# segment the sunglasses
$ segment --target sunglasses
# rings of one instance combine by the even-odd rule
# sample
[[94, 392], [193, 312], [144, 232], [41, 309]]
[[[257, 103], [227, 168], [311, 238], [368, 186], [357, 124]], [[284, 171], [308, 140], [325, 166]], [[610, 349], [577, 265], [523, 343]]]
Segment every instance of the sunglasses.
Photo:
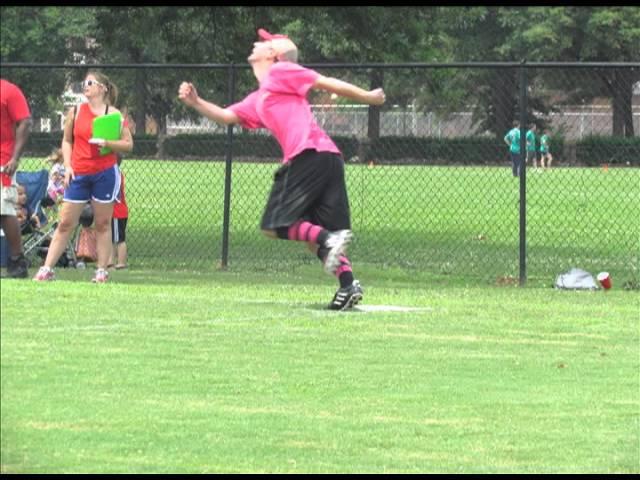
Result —
[[103, 84], [95, 80], [86, 80], [82, 82], [82, 87], [85, 88], [89, 87], [93, 85], [97, 85], [104, 86]]

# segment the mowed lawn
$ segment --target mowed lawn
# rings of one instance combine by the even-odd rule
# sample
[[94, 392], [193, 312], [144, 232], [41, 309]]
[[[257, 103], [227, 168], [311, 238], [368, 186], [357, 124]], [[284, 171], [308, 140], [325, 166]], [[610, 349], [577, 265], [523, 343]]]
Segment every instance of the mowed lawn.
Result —
[[58, 282], [39, 284], [30, 281], [1, 279], [1, 473], [197, 473], [208, 472], [365, 473], [474, 473], [638, 473], [640, 469], [640, 379], [639, 296], [637, 291], [560, 291], [550, 288], [483, 285], [441, 273], [365, 266], [358, 271], [365, 288], [364, 310], [342, 313], [325, 310], [336, 284], [313, 263], [282, 272], [195, 272], [135, 268], [114, 274], [111, 284], [90, 284], [91, 271], [60, 270]]
[[[483, 283], [505, 277], [518, 277], [520, 241], [520, 185], [509, 167], [471, 166], [465, 167], [378, 165], [347, 164], [346, 173], [355, 239], [349, 255], [355, 265], [367, 264], [380, 267], [395, 267], [476, 278]], [[618, 286], [640, 278], [640, 168], [566, 168], [561, 166], [547, 171], [531, 170], [527, 174], [526, 255], [527, 278], [537, 285], [551, 285], [558, 274], [577, 266], [592, 273], [608, 270]], [[123, 170], [126, 174], [127, 198], [130, 210], [127, 237], [133, 266], [152, 269], [169, 268], [195, 270], [213, 270], [220, 264], [223, 248], [225, 164], [221, 162], [124, 159]], [[233, 163], [230, 196], [228, 266], [237, 270], [286, 271], [303, 263], [312, 264], [316, 261], [303, 246], [289, 242], [274, 242], [261, 235], [259, 225], [277, 163]], [[43, 166], [41, 159], [27, 159], [24, 168], [35, 169]]]

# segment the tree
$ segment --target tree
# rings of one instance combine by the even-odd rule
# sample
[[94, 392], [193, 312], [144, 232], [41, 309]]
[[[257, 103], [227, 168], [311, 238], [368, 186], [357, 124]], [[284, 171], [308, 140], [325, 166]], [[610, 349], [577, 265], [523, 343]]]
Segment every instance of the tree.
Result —
[[[533, 25], [537, 28], [545, 22], [548, 9], [501, 7], [482, 7], [462, 8], [441, 7], [440, 14], [443, 18], [443, 31], [451, 40], [456, 61], [499, 62], [519, 62], [524, 59], [539, 59], [555, 49], [555, 40], [539, 32], [527, 33], [523, 27]], [[469, 93], [468, 99], [474, 106], [473, 114], [474, 122], [481, 131], [491, 131], [499, 140], [511, 127], [512, 121], [518, 117], [519, 107], [518, 103], [519, 93], [518, 68], [480, 68], [472, 70], [466, 77], [466, 87]], [[527, 120], [534, 120], [533, 111], [547, 111], [545, 104], [535, 91], [529, 91]], [[529, 82], [535, 81], [535, 74], [527, 76]], [[543, 21], [538, 15], [545, 16]]]
[[[334, 62], [369, 63], [421, 62], [435, 56], [434, 40], [426, 26], [433, 22], [436, 10], [432, 7], [344, 7], [294, 7], [286, 9], [274, 9], [267, 17], [282, 31], [295, 40], [301, 52], [301, 58], [304, 63]], [[404, 72], [402, 76], [383, 75], [383, 70], [369, 68], [364, 78], [362, 71], [341, 72], [340, 77], [369, 89], [384, 87], [387, 95], [387, 104], [412, 102], [415, 97], [415, 91], [423, 80], [420, 72]], [[368, 110], [367, 139], [374, 141], [380, 136], [380, 107], [370, 106]]]
[[[636, 7], [611, 7], [607, 8], [592, 8], [585, 26], [585, 36], [580, 49], [580, 59], [584, 61], [603, 61], [636, 62], [640, 61], [640, 10]], [[634, 136], [634, 129], [632, 111], [632, 95], [633, 85], [640, 81], [640, 67], [610, 69], [598, 72], [605, 89], [612, 101], [613, 117], [613, 136]]]
[[[37, 7], [2, 7], [0, 19], [0, 62], [62, 63], [66, 62], [75, 63], [74, 53], [84, 53], [88, 48], [85, 41], [95, 24], [94, 9], [90, 7], [85, 8]], [[34, 117], [50, 117], [53, 113], [62, 109], [61, 96], [70, 78], [64, 70], [48, 69], [29, 69], [7, 68], [3, 66], [2, 74], [21, 86], [30, 103]]]
[[[640, 58], [638, 47], [640, 43], [640, 9], [631, 7], [532, 7], [515, 9], [501, 9], [501, 23], [508, 28], [508, 34], [499, 50], [505, 54], [526, 54], [527, 60], [548, 61], [601, 62], [637, 62]], [[565, 74], [564, 83], [555, 85], [566, 91], [568, 82], [573, 86], [570, 98], [579, 98], [583, 101], [590, 101], [597, 96], [605, 96], [611, 98], [613, 113], [613, 135], [634, 136], [631, 105], [633, 84], [640, 80], [640, 69], [636, 68], [596, 69], [600, 82], [595, 82], [582, 72]], [[552, 75], [547, 83], [554, 83]]]
[[[256, 87], [245, 62], [259, 27], [291, 35], [301, 49], [301, 63], [379, 63], [473, 61], [637, 61], [640, 38], [640, 9], [629, 7], [321, 7], [184, 7], [2, 7], [0, 54], [1, 62], [79, 62], [75, 54], [83, 55], [87, 63], [233, 63], [237, 72], [236, 97]], [[517, 111], [517, 68], [501, 69], [477, 69], [405, 70], [401, 72], [354, 69], [340, 73], [346, 79], [367, 87], [385, 86], [389, 105], [417, 105], [444, 113], [469, 104], [476, 105], [474, 120], [480, 129], [503, 135]], [[202, 95], [221, 103], [228, 103], [228, 70], [119, 69], [109, 73], [121, 88], [122, 104], [127, 105], [139, 125], [150, 114], [159, 122], [162, 130], [167, 113], [188, 117], [195, 115], [174, 99], [180, 80], [195, 80]], [[571, 94], [586, 100], [604, 94], [612, 99], [615, 135], [634, 135], [631, 108], [632, 85], [640, 80], [638, 68], [599, 71], [598, 83], [578, 77]], [[83, 75], [78, 69], [67, 72], [3, 68], [3, 75], [10, 76], [25, 89], [37, 115], [61, 108], [59, 96], [70, 79]], [[530, 70], [528, 81], [535, 86], [527, 103], [541, 113], [549, 112], [553, 105], [544, 93], [563, 85]], [[370, 107], [368, 136], [375, 139], [379, 135], [379, 107]]]
[[[234, 16], [245, 12], [236, 8], [210, 7], [123, 7], [118, 9], [98, 8], [96, 41], [102, 47], [94, 61], [108, 63], [136, 63], [140, 64], [203, 63], [231, 62], [236, 49], [230, 48], [230, 39], [224, 36], [239, 22]], [[165, 69], [134, 69], [130, 71], [121, 70], [114, 73], [122, 87], [122, 102], [129, 106], [139, 130], [143, 133], [146, 118], [148, 114], [157, 121], [161, 133], [166, 132], [166, 116], [177, 108], [184, 116], [188, 115], [176, 100], [179, 83], [184, 80], [194, 80], [202, 94], [215, 90], [217, 98], [227, 91], [226, 76], [217, 76], [208, 71]], [[225, 101], [224, 96], [217, 101]]]

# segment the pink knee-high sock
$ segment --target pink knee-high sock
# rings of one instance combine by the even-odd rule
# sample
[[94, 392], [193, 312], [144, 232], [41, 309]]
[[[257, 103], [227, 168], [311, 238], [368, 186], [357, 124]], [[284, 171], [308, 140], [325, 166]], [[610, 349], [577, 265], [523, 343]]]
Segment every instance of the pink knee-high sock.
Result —
[[340, 257], [340, 266], [337, 268], [335, 273], [336, 277], [340, 278], [341, 275], [346, 272], [352, 272], [352, 267], [350, 262], [346, 256], [342, 255]]
[[[345, 255], [340, 255], [340, 264], [336, 270], [335, 275], [339, 281], [341, 288], [351, 285], [354, 279], [353, 272], [351, 264], [349, 260]], [[328, 250], [329, 249], [321, 248], [316, 252], [318, 257], [323, 263], [325, 262]]]
[[318, 238], [324, 230], [321, 226], [315, 225], [307, 221], [299, 220], [290, 226], [288, 230], [288, 239], [291, 240], [308, 242], [314, 244], [318, 244]]
[[335, 274], [340, 284], [341, 289], [352, 285], [354, 278], [352, 269], [351, 264], [347, 257], [343, 255], [340, 258], [340, 266], [336, 270]]

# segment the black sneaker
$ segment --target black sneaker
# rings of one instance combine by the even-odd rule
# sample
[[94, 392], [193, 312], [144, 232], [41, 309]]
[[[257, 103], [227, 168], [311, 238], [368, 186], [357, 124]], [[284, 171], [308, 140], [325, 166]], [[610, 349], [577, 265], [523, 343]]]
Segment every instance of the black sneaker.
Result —
[[345, 310], [351, 308], [360, 302], [363, 297], [363, 290], [358, 280], [354, 280], [351, 286], [338, 289], [331, 303], [328, 308], [332, 310]]
[[13, 260], [10, 256], [7, 263], [7, 273], [9, 277], [14, 278], [26, 278], [29, 276], [28, 271], [28, 262], [23, 253], [17, 258]]

